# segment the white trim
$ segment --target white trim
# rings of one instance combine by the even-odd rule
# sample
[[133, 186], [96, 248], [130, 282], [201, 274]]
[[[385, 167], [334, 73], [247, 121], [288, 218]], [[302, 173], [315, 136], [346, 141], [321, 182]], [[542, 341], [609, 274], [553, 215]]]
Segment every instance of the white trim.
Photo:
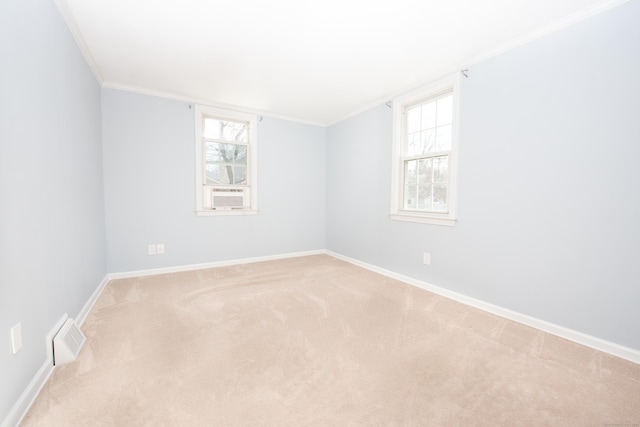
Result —
[[[51, 328], [49, 333], [45, 336], [46, 346], [46, 360], [33, 378], [0, 425], [0, 427], [9, 427], [18, 426], [25, 416], [46, 382], [54, 370], [53, 359], [53, 338], [68, 318], [68, 314], [64, 313], [60, 320]], [[107, 284], [110, 276], [106, 275], [75, 318], [76, 325], [81, 326]]]
[[[137, 86], [118, 83], [104, 80], [98, 66], [93, 58], [85, 41], [69, 8], [66, 0], [55, 0], [56, 5], [74, 38], [83, 56], [98, 82], [103, 87], [190, 103], [207, 105], [295, 122], [326, 128], [342, 122], [380, 105], [385, 102], [410, 90], [428, 83], [428, 81], [376, 99], [336, 119], [332, 119], [325, 123], [307, 120], [289, 116], [273, 114], [229, 104], [219, 103], [209, 100], [179, 95], [172, 93], [153, 90]], [[456, 66], [449, 69], [446, 74], [450, 74], [487, 60], [513, 49], [560, 30], [625, 3], [630, 0], [604, 0], [558, 20], [511, 41], [507, 42], [496, 48], [492, 49], [463, 61]]]
[[[417, 85], [406, 87], [402, 90], [379, 97], [364, 105], [353, 110], [345, 115], [323, 122], [311, 121], [285, 115], [280, 115], [229, 104], [219, 103], [209, 100], [184, 96], [171, 93], [158, 91], [135, 86], [106, 81], [103, 81], [97, 68], [94, 64], [88, 52], [85, 56], [100, 83], [104, 87], [195, 104], [201, 104], [253, 114], [326, 128], [330, 127], [379, 106], [387, 101], [431, 82], [433, 78]], [[447, 72], [441, 75], [448, 75], [497, 56], [508, 51], [563, 29], [581, 21], [625, 3], [630, 0], [604, 0], [520, 37], [505, 43], [498, 47], [462, 61], [456, 66], [449, 68]], [[65, 0], [56, 0], [57, 4]], [[79, 46], [82, 44], [75, 38]], [[80, 47], [84, 55], [84, 48]]]
[[355, 109], [338, 119], [332, 120], [326, 124], [321, 126], [328, 128], [335, 125], [354, 117], [359, 115], [365, 112], [381, 106], [384, 104], [389, 104], [393, 98], [399, 94], [404, 93], [406, 89], [401, 92], [396, 93], [396, 95], [380, 97], [375, 99], [374, 101], [369, 102], [362, 107]]
[[[449, 75], [485, 61], [523, 45], [541, 38], [568, 27], [572, 25], [625, 3], [630, 0], [605, 0], [587, 7], [518, 38], [514, 39], [503, 44], [498, 47], [469, 58], [462, 61], [455, 66], [449, 68], [441, 75]], [[324, 127], [329, 127], [349, 119], [369, 110], [380, 106], [389, 100], [428, 84], [437, 78], [435, 78], [431, 78], [421, 83], [407, 87], [402, 90], [376, 99], [359, 108], [355, 109], [338, 119], [333, 120], [324, 125], [318, 124]]]
[[[400, 274], [349, 257], [326, 249], [317, 250], [205, 263], [107, 274], [93, 293], [76, 318], [79, 326], [83, 323], [92, 308], [110, 280], [146, 276], [211, 268], [314, 255], [325, 254], [366, 269], [476, 308], [496, 315], [543, 331], [632, 362], [640, 364], [640, 351], [617, 344], [501, 307]], [[0, 427], [11, 427], [19, 425], [33, 403], [54, 369], [52, 355], [48, 354], [47, 359], [1, 423]], [[66, 313], [48, 336], [59, 329], [58, 324], [63, 323], [67, 316]]]
[[122, 84], [106, 81], [101, 84], [104, 87], [134, 93], [162, 98], [192, 104], [198, 104], [233, 111], [278, 119], [325, 128], [326, 124], [302, 119], [284, 115], [280, 115], [269, 112], [260, 111], [235, 105], [215, 102], [207, 99], [190, 97], [164, 92], [157, 91], [136, 86]]
[[[76, 325], [81, 326], [107, 285], [110, 280], [145, 276], [210, 268], [243, 264], [314, 255], [325, 254], [325, 249], [308, 251], [231, 260], [178, 266], [172, 267], [107, 274], [87, 301], [76, 317]], [[0, 423], [0, 427], [11, 427], [18, 426], [25, 416], [46, 382], [54, 370], [51, 346], [48, 343], [46, 360], [13, 406], [4, 420]], [[49, 337], [53, 337], [68, 317], [66, 312], [47, 336], [46, 340], [50, 341]]]
[[389, 217], [393, 220], [431, 224], [435, 225], [454, 226], [456, 225], [457, 219], [455, 218], [438, 218], [430, 216], [414, 216], [413, 212], [406, 214], [389, 214]]
[[77, 326], [81, 327], [86, 319], [87, 316], [95, 304], [102, 293], [107, 284], [109, 280], [109, 276], [107, 273], [98, 286], [89, 298], [83, 307], [75, 318], [75, 322]]
[[211, 262], [170, 267], [114, 273], [108, 274], [109, 280], [116, 279], [130, 278], [189, 271], [195, 270], [228, 266], [275, 260], [307, 256], [313, 255], [326, 254], [325, 250], [313, 250], [311, 251], [289, 253], [266, 256], [239, 259]]
[[326, 254], [366, 269], [434, 293], [464, 304], [537, 329], [582, 345], [640, 364], [640, 350], [633, 349], [580, 332], [549, 322], [545, 321], [495, 305], [452, 291], [397, 273], [327, 250]]
[[613, 8], [629, 1], [630, 0], [605, 0], [580, 10], [576, 12], [528, 33], [520, 37], [505, 43], [500, 46], [473, 57], [466, 61], [455, 69], [464, 69], [476, 64], [483, 62], [516, 48], [551, 34], [584, 20]]
[[104, 82], [101, 72], [90, 51], [73, 15], [73, 14], [69, 8], [66, 0], [55, 0], [55, 3], [60, 13], [86, 62], [93, 74], [99, 84], [102, 85]]
[[9, 427], [18, 426], [22, 421], [28, 411], [52, 373], [54, 369], [52, 362], [48, 356], [47, 359], [40, 368], [36, 374], [15, 403], [10, 410], [0, 425], [0, 427]]
[[209, 210], [195, 211], [197, 216], [228, 216], [249, 215], [253, 215], [258, 214], [259, 211], [255, 209], [236, 209], [232, 210]]
[[[456, 226], [457, 196], [458, 154], [459, 149], [460, 109], [460, 72], [451, 75], [434, 82], [428, 85], [393, 99], [392, 112], [393, 129], [392, 142], [391, 169], [392, 177], [391, 182], [390, 219], [424, 223], [439, 225]], [[452, 144], [448, 155], [449, 161], [449, 180], [447, 186], [447, 202], [448, 212], [444, 214], [437, 213], [403, 210], [402, 189], [404, 185], [404, 167], [401, 163], [404, 158], [403, 152], [405, 133], [405, 120], [403, 119], [405, 108], [410, 105], [419, 103], [440, 93], [451, 90], [453, 98], [453, 109]]]
[[[196, 104], [194, 115], [195, 139], [195, 167], [196, 215], [201, 216], [232, 215], [258, 214], [258, 174], [257, 170], [258, 164], [258, 138], [257, 125], [258, 121], [256, 115]], [[248, 207], [226, 211], [216, 211], [208, 209], [203, 194], [206, 189], [216, 186], [204, 185], [205, 178], [203, 154], [204, 150], [203, 121], [205, 117], [244, 122], [248, 122], [247, 165], [247, 184], [241, 187], [249, 188], [249, 203]]]

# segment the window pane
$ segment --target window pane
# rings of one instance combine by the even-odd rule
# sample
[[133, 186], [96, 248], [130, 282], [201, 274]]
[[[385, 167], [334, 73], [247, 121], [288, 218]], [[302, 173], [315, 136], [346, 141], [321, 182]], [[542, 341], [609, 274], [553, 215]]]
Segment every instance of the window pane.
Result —
[[429, 158], [430, 159], [423, 159], [419, 160], [418, 167], [418, 185], [422, 187], [430, 186], [432, 182], [433, 166], [433, 159]]
[[248, 126], [244, 123], [226, 121], [222, 121], [221, 124], [222, 128], [222, 132], [221, 137], [225, 140], [231, 142], [247, 142], [247, 134]]
[[229, 144], [227, 145], [232, 145], [234, 148], [234, 162], [237, 166], [239, 164], [246, 165], [247, 163], [247, 146], [241, 145], [235, 145]]
[[205, 147], [206, 185], [216, 184], [218, 185], [239, 184], [247, 184], [247, 146], [243, 145], [212, 142], [206, 142]]
[[436, 129], [423, 130], [420, 135], [421, 139], [420, 143], [421, 149], [419, 154], [427, 154], [435, 151], [436, 133]]
[[416, 195], [417, 189], [417, 185], [406, 185], [404, 188], [404, 209], [411, 210], [416, 210], [417, 193]]
[[247, 133], [248, 127], [246, 124], [242, 123], [235, 123], [234, 128], [234, 141], [239, 142], [247, 142]]
[[417, 209], [425, 211], [431, 210], [432, 204], [432, 188], [431, 184], [426, 186], [420, 186], [418, 189], [418, 194]]
[[433, 202], [432, 207], [433, 211], [440, 212], [447, 212], [447, 193], [445, 185], [434, 185], [433, 192]]
[[222, 122], [222, 139], [229, 141], [234, 141], [233, 136], [233, 124], [229, 122]]
[[421, 128], [422, 130], [427, 129], [434, 128], [436, 125], [436, 101], [432, 101], [422, 105], [422, 121]]
[[234, 166], [227, 164], [221, 164], [216, 163], [214, 164], [206, 164], [206, 185], [243, 185], [247, 184], [247, 170], [246, 166]]
[[433, 168], [434, 173], [433, 176], [433, 182], [436, 183], [446, 184], [448, 177], [448, 156], [438, 157], [433, 159], [434, 163]]
[[431, 206], [431, 192], [433, 173], [433, 167], [434, 163], [432, 158], [427, 159], [422, 159], [418, 161], [418, 191], [417, 210], [429, 210]]
[[408, 109], [406, 114], [407, 116], [407, 133], [411, 133], [416, 132], [421, 130], [420, 123], [421, 118], [420, 113], [421, 115], [421, 110], [420, 106], [419, 106]]
[[222, 184], [226, 185], [231, 183], [232, 170], [232, 166], [228, 165], [220, 164], [206, 164], [206, 185], [218, 185]]
[[240, 163], [246, 165], [247, 153], [247, 146], [242, 145], [218, 143], [207, 141], [205, 145], [205, 156], [206, 162]]
[[416, 133], [410, 134], [407, 137], [407, 156], [413, 156], [421, 153], [420, 144], [420, 132]]
[[439, 212], [447, 212], [446, 188], [448, 176], [448, 156], [440, 156], [433, 158], [421, 159], [405, 161], [405, 177], [403, 201], [404, 209], [409, 210]]
[[210, 139], [220, 139], [220, 121], [215, 119], [209, 118], [204, 118], [204, 137]]
[[417, 160], [412, 160], [408, 161], [405, 161], [405, 184], [415, 184], [417, 181]]
[[224, 160], [221, 154], [224, 150], [224, 144], [211, 142], [206, 141], [205, 146], [205, 156], [206, 162], [219, 162]]
[[441, 126], [443, 125], [452, 123], [453, 111], [452, 109], [453, 105], [453, 99], [452, 95], [437, 100], [437, 126]]
[[408, 135], [407, 140], [407, 151], [406, 156], [414, 156], [424, 154], [428, 154], [435, 151], [436, 147], [436, 129], [432, 129]]
[[242, 185], [247, 184], [247, 177], [246, 170], [247, 170], [246, 166], [237, 166], [233, 169], [234, 173], [233, 180], [233, 184], [235, 184]]
[[452, 125], [447, 125], [445, 126], [441, 126], [436, 129], [436, 152], [443, 151], [451, 151], [452, 129]]

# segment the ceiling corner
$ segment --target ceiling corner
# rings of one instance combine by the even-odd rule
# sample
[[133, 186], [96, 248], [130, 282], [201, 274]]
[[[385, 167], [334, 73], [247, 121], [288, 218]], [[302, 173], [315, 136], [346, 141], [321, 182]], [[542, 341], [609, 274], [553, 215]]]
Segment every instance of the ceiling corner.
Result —
[[97, 64], [93, 58], [73, 15], [68, 5], [66, 0], [54, 0], [57, 7], [62, 17], [71, 33], [87, 64], [91, 70], [99, 85], [104, 84], [104, 79]]

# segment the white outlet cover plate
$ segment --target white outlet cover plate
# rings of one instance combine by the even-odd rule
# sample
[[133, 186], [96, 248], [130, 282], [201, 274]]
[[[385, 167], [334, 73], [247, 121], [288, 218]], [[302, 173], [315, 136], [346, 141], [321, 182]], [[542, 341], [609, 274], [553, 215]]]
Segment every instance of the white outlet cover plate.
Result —
[[430, 265], [431, 259], [431, 257], [430, 253], [424, 253], [423, 256], [423, 263], [426, 265]]

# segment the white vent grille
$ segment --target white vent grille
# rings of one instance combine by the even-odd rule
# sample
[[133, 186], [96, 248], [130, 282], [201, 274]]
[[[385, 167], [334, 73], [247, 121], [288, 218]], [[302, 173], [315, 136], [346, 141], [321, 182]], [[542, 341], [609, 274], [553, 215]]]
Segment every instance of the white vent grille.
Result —
[[76, 359], [86, 339], [86, 338], [79, 328], [75, 324], [72, 318], [67, 320], [55, 336], [53, 340], [53, 347], [54, 365], [64, 364], [72, 361]]
[[219, 210], [241, 209], [247, 206], [247, 199], [248, 189], [213, 189], [211, 201], [212, 205], [212, 209]]

